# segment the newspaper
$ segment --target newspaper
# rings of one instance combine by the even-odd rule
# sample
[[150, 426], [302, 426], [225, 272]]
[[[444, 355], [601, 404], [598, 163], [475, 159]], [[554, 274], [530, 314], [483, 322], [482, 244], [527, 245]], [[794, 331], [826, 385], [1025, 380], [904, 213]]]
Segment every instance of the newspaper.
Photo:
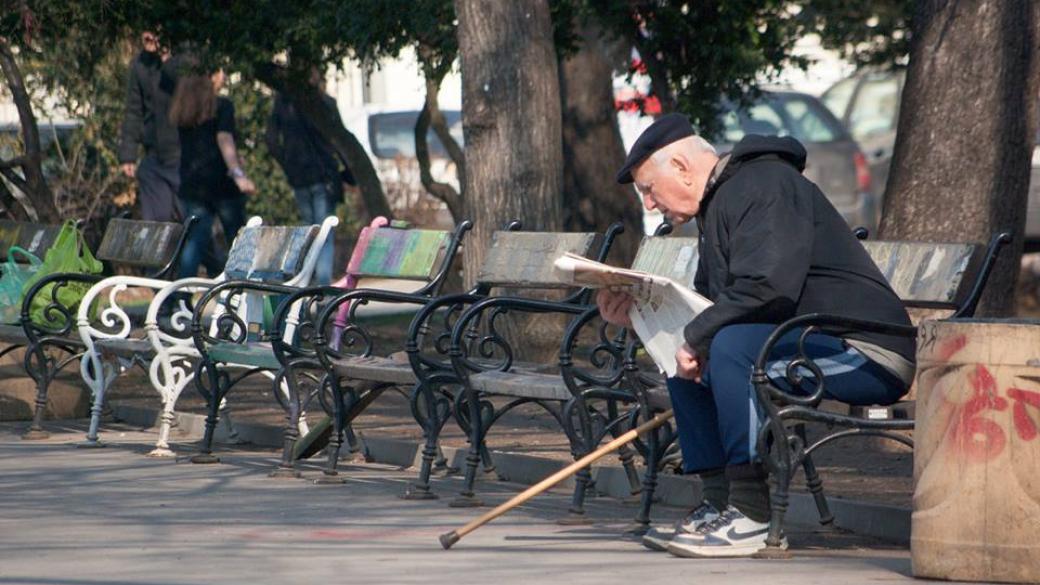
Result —
[[566, 253], [554, 261], [554, 271], [560, 280], [567, 283], [596, 288], [605, 288], [629, 293], [635, 300], [629, 314], [634, 329], [647, 352], [661, 370], [671, 377], [676, 375], [675, 354], [685, 342], [683, 329], [696, 315], [712, 305], [711, 301], [682, 284], [668, 278], [640, 271], [610, 266], [572, 253]]

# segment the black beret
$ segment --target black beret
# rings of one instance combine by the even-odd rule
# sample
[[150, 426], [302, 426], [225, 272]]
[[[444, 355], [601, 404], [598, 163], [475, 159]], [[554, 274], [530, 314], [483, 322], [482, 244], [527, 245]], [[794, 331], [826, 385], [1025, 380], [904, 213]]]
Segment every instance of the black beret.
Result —
[[632, 170], [653, 153], [666, 145], [695, 134], [694, 130], [688, 118], [682, 114], [670, 113], [659, 117], [641, 134], [632, 147], [622, 167], [616, 175], [617, 183], [624, 184], [633, 182]]

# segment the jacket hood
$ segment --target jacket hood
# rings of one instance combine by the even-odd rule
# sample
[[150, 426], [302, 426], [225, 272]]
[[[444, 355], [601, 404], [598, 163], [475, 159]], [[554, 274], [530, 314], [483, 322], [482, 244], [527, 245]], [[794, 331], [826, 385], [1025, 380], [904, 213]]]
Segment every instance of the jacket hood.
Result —
[[784, 160], [797, 168], [800, 173], [805, 167], [807, 153], [803, 145], [793, 137], [781, 137], [750, 134], [744, 136], [734, 147], [731, 153], [731, 159], [733, 163], [749, 160], [764, 155], [774, 155]]
[[707, 183], [702, 201], [700, 215], [706, 209], [709, 202], [719, 187], [736, 173], [746, 162], [762, 157], [770, 157], [779, 159], [792, 165], [800, 172], [804, 171], [807, 154], [803, 145], [794, 138], [747, 134], [735, 145], [732, 151], [721, 156]]

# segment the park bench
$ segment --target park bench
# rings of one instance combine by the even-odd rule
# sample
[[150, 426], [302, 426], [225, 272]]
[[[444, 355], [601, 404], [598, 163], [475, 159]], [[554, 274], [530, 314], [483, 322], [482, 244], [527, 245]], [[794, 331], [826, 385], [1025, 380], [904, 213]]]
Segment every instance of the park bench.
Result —
[[[505, 362], [493, 368], [476, 368], [466, 359], [462, 343], [469, 323], [482, 318], [491, 320], [496, 312], [515, 309], [518, 304], [522, 310], [542, 310], [533, 303], [517, 303], [508, 298], [492, 298], [475, 304], [460, 317], [454, 328], [450, 348], [456, 358], [455, 369], [472, 401], [482, 401], [491, 396], [505, 396], [514, 400], [487, 418], [487, 424], [471, 432], [471, 444], [480, 445], [496, 420], [509, 409], [520, 404], [535, 403], [552, 414], [568, 438], [575, 460], [589, 453], [608, 435], [620, 436], [626, 423], [635, 425], [637, 409], [622, 411], [620, 406], [635, 403], [634, 394], [625, 390], [626, 372], [637, 368], [634, 354], [626, 358], [626, 347], [631, 347], [627, 332], [601, 321], [595, 307], [581, 307], [568, 325], [560, 345], [557, 367], [543, 371], [522, 371]], [[671, 278], [692, 287], [697, 265], [697, 239], [663, 236], [671, 230], [667, 227], [654, 236], [643, 238], [631, 268]], [[587, 467], [576, 475], [575, 490], [568, 516], [561, 523], [581, 523], [587, 521], [584, 516], [584, 499], [592, 480]], [[640, 482], [632, 461], [635, 453], [625, 447], [619, 454], [633, 494], [640, 492]], [[469, 472], [463, 498], [472, 497], [472, 472]]]
[[[196, 314], [201, 314], [209, 303], [218, 298], [233, 299], [245, 294], [283, 296], [269, 327], [254, 338], [230, 338], [203, 332], [201, 326], [195, 333], [195, 345], [202, 357], [202, 368], [218, 383], [221, 379], [221, 371], [227, 364], [244, 363], [273, 373], [275, 383], [285, 383], [286, 395], [276, 394], [288, 415], [282, 461], [272, 475], [278, 477], [300, 477], [293, 464], [293, 453], [301, 425], [302, 414], [316, 397], [331, 414], [333, 408], [327, 404], [332, 392], [314, 348], [315, 318], [328, 300], [344, 294], [344, 289], [330, 286], [299, 288], [266, 282], [235, 280], [220, 284], [205, 295], [196, 306]], [[409, 229], [403, 226], [367, 227], [361, 231], [347, 267], [345, 283], [358, 293], [349, 303], [339, 303], [330, 325], [333, 338], [347, 345], [353, 344], [357, 308], [370, 301], [425, 303], [440, 292], [471, 223], [467, 221], [459, 224], [453, 232], [439, 230]], [[365, 288], [374, 279], [397, 279], [424, 283], [417, 291], [411, 293]], [[220, 400], [231, 388], [219, 385], [211, 400]], [[359, 398], [356, 392], [345, 393], [352, 401]], [[205, 444], [202, 452], [207, 453], [212, 448]], [[338, 401], [343, 393], [334, 393]]]
[[[97, 283], [88, 292], [78, 314], [78, 332], [86, 351], [81, 363], [81, 372], [94, 397], [86, 445], [97, 445], [100, 416], [106, 391], [115, 378], [136, 365], [147, 371], [151, 383], [161, 397], [162, 409], [159, 419], [159, 435], [150, 456], [163, 457], [174, 456], [168, 445], [169, 432], [175, 419], [176, 401], [184, 389], [197, 376], [196, 362], [200, 356], [194, 345], [190, 327], [194, 313], [184, 298], [193, 294], [204, 293], [227, 279], [254, 279], [301, 285], [307, 284], [315, 267], [320, 248], [338, 222], [335, 218], [327, 218], [321, 226], [263, 226], [260, 217], [252, 217], [233, 239], [223, 273], [212, 279], [194, 277], [172, 280], [131, 276], [114, 276]], [[236, 328], [239, 318], [250, 320], [263, 319], [264, 305], [247, 296], [220, 303], [210, 317], [210, 328], [225, 335], [239, 335], [243, 332]], [[156, 291], [146, 311], [143, 330], [132, 327], [130, 318], [120, 305], [117, 292], [133, 288]], [[101, 298], [108, 290], [107, 301], [98, 310], [109, 318], [99, 323], [89, 321], [85, 305]], [[168, 319], [160, 319], [160, 308], [174, 303], [174, 310]], [[248, 368], [235, 382], [259, 372]], [[224, 420], [233, 435], [233, 429], [225, 407]]]
[[[452, 324], [466, 306], [489, 296], [504, 284], [516, 282], [518, 276], [530, 283], [556, 284], [544, 269], [559, 254], [570, 251], [604, 257], [620, 228], [614, 225], [605, 235], [520, 232], [520, 222], [512, 222], [506, 229], [495, 233], [474, 287], [469, 292], [445, 295], [431, 299], [409, 299], [361, 289], [344, 294], [330, 303], [318, 318], [316, 346], [318, 356], [328, 374], [333, 391], [347, 394], [348, 400], [333, 400], [334, 416], [324, 476], [334, 478], [343, 433], [347, 424], [385, 390], [396, 387], [409, 388], [410, 410], [423, 431], [424, 443], [418, 481], [408, 487], [403, 497], [410, 499], [436, 498], [430, 489], [430, 477], [436, 465], [448, 467], [439, 452], [438, 441], [443, 426], [453, 415], [465, 429], [467, 416], [458, 413], [458, 401], [463, 399], [453, 372], [447, 344]], [[335, 345], [327, 336], [337, 305], [360, 300], [383, 300], [419, 304], [420, 308], [409, 326], [405, 346], [406, 358], [391, 352], [378, 352], [371, 342], [372, 337], [352, 318], [353, 329], [344, 331], [344, 342]], [[579, 290], [552, 304], [566, 310], [587, 303], [588, 291]], [[477, 361], [495, 361], [489, 341], [473, 341]], [[488, 469], [492, 466], [489, 454], [485, 450], [481, 455]]]
[[[24, 295], [20, 320], [21, 338], [27, 345], [24, 361], [25, 372], [36, 382], [37, 390], [33, 420], [23, 439], [42, 439], [50, 436], [42, 427], [49, 385], [56, 375], [70, 363], [75, 363], [82, 355], [86, 347], [75, 332], [77, 307], [64, 305], [58, 294], [62, 288], [73, 283], [96, 283], [104, 278], [100, 275], [59, 273], [46, 276], [35, 283]], [[152, 270], [158, 278], [173, 270], [183, 248], [188, 228], [197, 220], [193, 217], [182, 223], [144, 221], [116, 218], [109, 221], [95, 257], [107, 264]], [[40, 323], [30, 319], [30, 311], [36, 296], [50, 294], [45, 312], [47, 323]], [[82, 308], [85, 316], [89, 316], [92, 303], [86, 302]], [[102, 312], [97, 314], [102, 320], [108, 317]]]
[[[817, 449], [834, 441], [850, 437], [875, 436], [893, 440], [912, 448], [914, 443], [908, 432], [914, 429], [912, 400], [905, 400], [895, 405], [851, 409], [846, 413], [834, 412], [820, 408], [826, 396], [826, 379], [817, 365], [803, 355], [775, 356], [773, 348], [784, 334], [800, 329], [802, 340], [813, 331], [856, 330], [917, 338], [918, 327], [846, 318], [833, 315], [813, 314], [796, 317], [780, 325], [761, 350], [752, 373], [752, 380], [765, 416], [758, 438], [758, 450], [772, 475], [770, 532], [767, 543], [770, 547], [779, 546], [793, 472], [801, 465], [806, 474], [806, 481], [821, 515], [821, 524], [832, 520], [823, 492], [822, 484], [810, 458]], [[993, 237], [988, 244], [952, 244], [897, 241], [865, 241], [864, 245], [894, 290], [913, 315], [916, 310], [926, 310], [930, 319], [936, 317], [935, 310], [944, 311], [946, 318], [967, 318], [973, 316], [1000, 249], [1012, 240], [1011, 234], [1002, 233]], [[807, 445], [805, 430], [806, 423], [820, 423], [826, 426], [823, 436]], [[783, 386], [767, 374], [778, 364], [785, 374]], [[919, 343], [929, 342], [918, 338]]]

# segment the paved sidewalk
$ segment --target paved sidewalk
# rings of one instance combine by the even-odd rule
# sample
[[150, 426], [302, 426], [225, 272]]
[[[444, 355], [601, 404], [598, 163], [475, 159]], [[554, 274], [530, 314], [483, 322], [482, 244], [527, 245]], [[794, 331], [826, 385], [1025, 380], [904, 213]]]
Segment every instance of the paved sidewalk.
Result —
[[[617, 537], [632, 511], [611, 498], [598, 498], [590, 506], [598, 524], [565, 528], [552, 522], [566, 510], [567, 491], [553, 492], [469, 535], [448, 552], [440, 549], [436, 536], [468, 521], [481, 511], [449, 509], [444, 501], [410, 502], [396, 498], [413, 473], [377, 464], [345, 466], [348, 484], [321, 487], [302, 480], [275, 480], [265, 475], [277, 457], [273, 450], [240, 450], [222, 452], [223, 464], [208, 466], [143, 457], [154, 437], [124, 425], [108, 425], [108, 449], [82, 450], [69, 445], [83, 436], [80, 424], [57, 424], [51, 440], [31, 443], [18, 440], [19, 425], [2, 424], [0, 434], [0, 583], [51, 584], [95, 584], [312, 583], [329, 580], [357, 583], [569, 583], [677, 582], [716, 583], [824, 584], [910, 581], [907, 550], [854, 536], [793, 528], [789, 538], [798, 551], [792, 561], [695, 561], [654, 553]], [[502, 502], [521, 487], [505, 482], [490, 482], [484, 487], [490, 504]], [[459, 480], [446, 478], [455, 490]]]

